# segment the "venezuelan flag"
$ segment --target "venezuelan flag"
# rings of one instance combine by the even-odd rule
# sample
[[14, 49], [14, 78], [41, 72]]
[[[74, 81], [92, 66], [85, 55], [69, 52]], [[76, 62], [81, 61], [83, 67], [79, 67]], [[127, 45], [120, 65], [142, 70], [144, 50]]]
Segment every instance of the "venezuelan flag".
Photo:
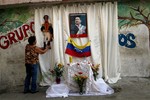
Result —
[[80, 57], [86, 57], [91, 56], [90, 43], [91, 42], [86, 43], [84, 46], [80, 46], [75, 43], [70, 37], [68, 40], [68, 42], [65, 53], [71, 55], [71, 56]]

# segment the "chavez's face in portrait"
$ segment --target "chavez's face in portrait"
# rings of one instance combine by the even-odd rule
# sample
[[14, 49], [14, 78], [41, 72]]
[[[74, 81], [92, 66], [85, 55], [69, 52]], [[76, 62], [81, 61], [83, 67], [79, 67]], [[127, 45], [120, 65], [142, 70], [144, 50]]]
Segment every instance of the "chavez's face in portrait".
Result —
[[80, 25], [81, 21], [80, 17], [76, 17], [75, 19], [75, 23], [76, 25]]

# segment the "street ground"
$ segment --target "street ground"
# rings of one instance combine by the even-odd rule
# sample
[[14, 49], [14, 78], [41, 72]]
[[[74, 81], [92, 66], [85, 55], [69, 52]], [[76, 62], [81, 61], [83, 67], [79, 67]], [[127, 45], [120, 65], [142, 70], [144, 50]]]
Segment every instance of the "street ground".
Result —
[[129, 77], [125, 77], [121, 79], [115, 84], [109, 84], [113, 89], [114, 87], [115, 92], [114, 94], [102, 96], [70, 96], [66, 98], [60, 98], [62, 97], [56, 98], [46, 98], [46, 94], [45, 92], [48, 87], [39, 87], [39, 92], [34, 94], [28, 93], [30, 94], [23, 94], [23, 86], [19, 86], [14, 89], [10, 89], [10, 91], [5, 91], [2, 93], [0, 93], [0, 100], [64, 100], [62, 99], [67, 100], [150, 100], [150, 78], [145, 78]]

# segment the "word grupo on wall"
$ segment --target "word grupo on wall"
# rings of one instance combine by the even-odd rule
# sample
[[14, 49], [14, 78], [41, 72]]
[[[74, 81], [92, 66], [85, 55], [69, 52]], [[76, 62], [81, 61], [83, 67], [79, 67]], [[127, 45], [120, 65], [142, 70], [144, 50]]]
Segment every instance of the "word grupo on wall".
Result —
[[34, 28], [33, 30], [34, 24], [33, 20], [32, 22], [31, 22], [28, 24], [24, 24], [20, 27], [10, 32], [5, 35], [1, 35], [0, 38], [0, 48], [5, 49], [6, 49], [11, 45], [14, 43], [16, 43], [22, 40], [23, 40], [23, 39], [28, 37], [28, 32], [33, 33], [35, 33]]

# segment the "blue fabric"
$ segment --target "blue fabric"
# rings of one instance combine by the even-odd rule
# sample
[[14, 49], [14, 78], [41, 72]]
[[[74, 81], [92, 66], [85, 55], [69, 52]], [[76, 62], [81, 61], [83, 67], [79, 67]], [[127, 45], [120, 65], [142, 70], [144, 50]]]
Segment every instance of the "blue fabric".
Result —
[[[36, 64], [25, 64], [26, 68], [26, 76], [24, 86], [24, 92], [30, 91], [30, 89], [32, 93], [33, 92], [37, 91], [37, 82], [36, 84], [37, 80], [37, 76], [39, 64], [38, 63]], [[30, 81], [31, 83], [31, 90], [30, 87]]]

